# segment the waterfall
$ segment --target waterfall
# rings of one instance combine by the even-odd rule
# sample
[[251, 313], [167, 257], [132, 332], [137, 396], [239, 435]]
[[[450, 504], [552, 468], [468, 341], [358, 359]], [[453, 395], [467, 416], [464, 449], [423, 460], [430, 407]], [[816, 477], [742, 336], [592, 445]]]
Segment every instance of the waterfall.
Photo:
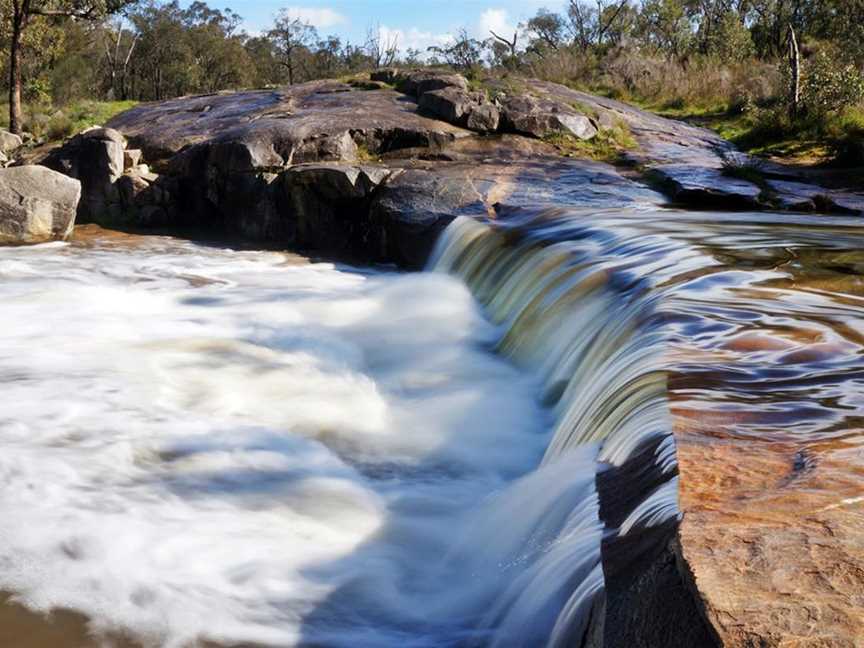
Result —
[[566, 238], [537, 236], [537, 230], [516, 221], [484, 222], [460, 216], [442, 234], [430, 260], [430, 270], [456, 276], [466, 284], [498, 331], [497, 351], [540, 379], [543, 401], [555, 414], [554, 430], [540, 466], [484, 506], [464, 541], [465, 551], [454, 553], [483, 583], [507, 583], [494, 591], [481, 625], [486, 634], [473, 635], [472, 641], [495, 646], [582, 646], [589, 632], [603, 632], [594, 610], [602, 610], [607, 582], [635, 561], [643, 548], [656, 545], [656, 533], [668, 540], [668, 525], [679, 520], [677, 468], [662, 358], [664, 335], [653, 297], [642, 281], [604, 261], [604, 255], [615, 253], [608, 233], [594, 236], [589, 230]]

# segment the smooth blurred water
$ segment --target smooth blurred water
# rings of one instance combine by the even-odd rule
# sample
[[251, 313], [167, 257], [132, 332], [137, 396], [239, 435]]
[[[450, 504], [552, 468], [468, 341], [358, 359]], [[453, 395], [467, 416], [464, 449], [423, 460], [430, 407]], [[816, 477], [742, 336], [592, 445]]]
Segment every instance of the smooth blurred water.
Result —
[[[483, 501], [538, 465], [549, 439], [549, 415], [535, 403], [535, 381], [492, 353], [489, 345], [496, 335], [461, 282], [443, 275], [372, 272], [305, 261], [279, 253], [234, 251], [159, 238], [0, 250], [0, 381], [4, 400], [0, 417], [0, 586], [35, 608], [70, 607], [89, 614], [100, 627], [125, 627], [160, 644], [177, 645], [199, 636], [221, 641], [255, 641], [285, 645], [300, 641], [345, 645], [442, 645], [469, 630], [499, 582], [478, 583], [458, 555], [479, 506], [493, 514], [495, 503]], [[494, 543], [500, 532], [489, 526], [481, 542]], [[470, 596], [447, 596], [461, 584]]]
[[617, 529], [603, 528], [595, 482], [596, 473], [632, 459], [636, 442], [664, 438], [666, 375], [678, 416], [701, 421], [703, 434], [793, 442], [815, 454], [833, 452], [828, 442], [861, 449], [860, 413], [864, 407], [863, 232], [855, 220], [781, 215], [652, 212], [545, 212], [515, 214], [489, 228], [453, 234], [435, 273], [405, 274], [322, 264], [275, 252], [231, 250], [170, 239], [98, 236], [81, 242], [0, 250], [0, 445], [0, 588], [36, 610], [69, 607], [89, 616], [97, 630], [123, 629], [154, 645], [180, 646], [199, 638], [221, 643], [341, 646], [562, 645], [604, 583], [599, 547], [604, 535], [634, 533], [677, 514], [674, 444], [662, 440], [649, 458], [668, 481], [635, 504]]

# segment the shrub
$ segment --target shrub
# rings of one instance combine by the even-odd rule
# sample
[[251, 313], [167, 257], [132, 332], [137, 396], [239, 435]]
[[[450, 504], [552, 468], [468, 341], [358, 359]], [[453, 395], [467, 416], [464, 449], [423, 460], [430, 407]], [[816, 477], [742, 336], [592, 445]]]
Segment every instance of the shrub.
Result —
[[72, 120], [65, 114], [61, 111], [52, 115], [47, 125], [46, 136], [49, 140], [61, 140], [72, 135], [74, 126]]
[[802, 107], [807, 118], [823, 121], [832, 113], [837, 113], [864, 101], [864, 79], [853, 65], [840, 62], [825, 51], [821, 51], [806, 61], [803, 69], [801, 95]]

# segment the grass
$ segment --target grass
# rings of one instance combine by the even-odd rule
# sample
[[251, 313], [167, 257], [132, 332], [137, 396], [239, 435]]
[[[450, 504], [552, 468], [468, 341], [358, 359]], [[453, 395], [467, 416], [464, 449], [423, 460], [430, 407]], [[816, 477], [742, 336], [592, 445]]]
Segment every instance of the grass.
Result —
[[[46, 106], [24, 106], [24, 128], [39, 140], [60, 141], [92, 126], [103, 125], [114, 116], [137, 105], [136, 101], [118, 101], [110, 102], [84, 100], [74, 102], [61, 108]], [[0, 122], [3, 128], [8, 128], [8, 105], [1, 105], [2, 115]]]
[[635, 148], [637, 144], [625, 123], [619, 121], [612, 129], [601, 129], [591, 140], [583, 140], [569, 133], [561, 131], [553, 132], [542, 139], [553, 146], [564, 156], [586, 158], [610, 163], [614, 163], [620, 160], [622, 153]]
[[361, 142], [357, 144], [356, 156], [358, 162], [379, 162], [381, 157], [371, 151], [366, 144]]
[[680, 120], [712, 130], [745, 152], [759, 157], [781, 159], [785, 161], [800, 164], [826, 163], [834, 160], [850, 141], [864, 139], [864, 106], [847, 109], [841, 113], [830, 115], [821, 121], [789, 125], [787, 121], [773, 117], [769, 109], [745, 111], [722, 104], [704, 106], [682, 105], [655, 105], [643, 103], [639, 106], [665, 117]]

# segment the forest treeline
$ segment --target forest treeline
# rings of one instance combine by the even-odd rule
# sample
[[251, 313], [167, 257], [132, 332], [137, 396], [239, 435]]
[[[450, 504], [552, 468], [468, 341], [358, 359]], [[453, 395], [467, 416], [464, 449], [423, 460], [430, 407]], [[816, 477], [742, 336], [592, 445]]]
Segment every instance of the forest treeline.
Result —
[[[0, 0], [4, 47], [11, 53], [15, 38], [20, 43], [19, 72], [10, 69], [15, 56], [5, 57], [3, 78], [13, 86], [17, 75], [25, 108], [22, 118], [32, 126], [78, 100], [158, 100], [182, 95], [240, 88], [269, 87], [346, 75], [390, 65], [450, 65], [471, 74], [519, 72], [670, 110], [712, 109], [745, 115], [762, 129], [828, 131], [840, 122], [851, 132], [862, 124], [860, 105], [864, 95], [864, 0], [571, 0], [561, 13], [541, 9], [513, 33], [489, 33], [478, 39], [464, 29], [447, 44], [424, 51], [408, 49], [383, 30], [371, 25], [363, 42], [348, 42], [335, 35], [326, 35], [284, 11], [276, 16], [268, 29], [254, 35], [243, 30], [242, 16], [198, 1], [184, 7], [175, 1]], [[799, 46], [800, 76], [795, 111], [789, 109], [794, 84], [790, 76], [790, 37]], [[29, 11], [22, 29], [21, 21], [22, 9]]]

